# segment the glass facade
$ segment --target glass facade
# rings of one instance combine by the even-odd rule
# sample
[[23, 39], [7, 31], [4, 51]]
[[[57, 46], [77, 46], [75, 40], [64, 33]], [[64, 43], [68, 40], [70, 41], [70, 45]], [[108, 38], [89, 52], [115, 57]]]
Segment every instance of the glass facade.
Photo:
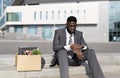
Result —
[[0, 18], [0, 26], [2, 26], [5, 22], [5, 16], [1, 18], [1, 15], [2, 15], [7, 6], [11, 5], [14, 0], [0, 0], [0, 16], [1, 20]]
[[2, 14], [2, 0], [0, 0], [0, 17]]
[[1, 26], [6, 22], [5, 19], [5, 15], [0, 21], [0, 26]]
[[10, 12], [12, 13], [7, 13], [6, 20], [6, 21], [10, 22], [13, 21], [22, 21], [22, 13], [20, 12]]
[[34, 35], [38, 33], [38, 27], [33, 25], [34, 26], [28, 26], [28, 31], [27, 29], [28, 34]]
[[120, 42], [120, 8], [119, 4], [120, 6], [120, 1], [111, 1], [109, 5], [110, 5], [109, 8], [109, 41], [112, 42]]
[[3, 0], [3, 12], [5, 10], [7, 6], [11, 5], [14, 0]]

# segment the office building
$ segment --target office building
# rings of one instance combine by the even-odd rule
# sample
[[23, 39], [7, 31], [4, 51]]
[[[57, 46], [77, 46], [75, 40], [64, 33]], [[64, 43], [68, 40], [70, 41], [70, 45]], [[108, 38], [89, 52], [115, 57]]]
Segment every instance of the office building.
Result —
[[8, 33], [7, 37], [9, 36], [11, 37], [16, 36], [16, 39], [25, 39], [52, 40], [53, 38], [54, 32], [55, 30], [60, 28], [65, 27], [66, 20], [68, 16], [72, 15], [77, 17], [78, 21], [78, 24], [77, 29], [83, 32], [84, 32], [84, 36], [86, 41], [89, 42], [105, 42], [103, 43], [112, 42], [119, 42], [120, 40], [120, 22], [119, 24], [120, 18], [120, 6], [119, 8], [120, 2], [118, 1], [107, 1], [109, 0], [103, 1], [94, 1], [74, 0], [76, 1], [68, 0], [64, 1], [64, 0], [59, 1], [55, 0], [57, 1], [51, 0], [53, 1], [35, 0], [14, 0], [14, 1], [11, 6], [8, 6], [5, 10], [5, 11], [1, 16], [0, 29], [6, 33], [7, 35]]

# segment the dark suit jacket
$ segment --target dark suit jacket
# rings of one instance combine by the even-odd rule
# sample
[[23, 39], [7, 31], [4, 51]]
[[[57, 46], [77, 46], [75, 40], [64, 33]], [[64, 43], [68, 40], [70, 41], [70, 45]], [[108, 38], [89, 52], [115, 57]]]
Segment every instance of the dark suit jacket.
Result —
[[[57, 55], [57, 51], [60, 51], [58, 50], [63, 49], [66, 44], [66, 33], [65, 29], [67, 28], [61, 28], [63, 29], [59, 29], [55, 31], [55, 33], [53, 43], [53, 51], [55, 52], [54, 57], [52, 60], [51, 65], [51, 67], [55, 65], [57, 62], [56, 63]], [[74, 34], [74, 43], [82, 45], [86, 45], [87, 47], [87, 45], [83, 37], [83, 33], [79, 31], [76, 30]]]

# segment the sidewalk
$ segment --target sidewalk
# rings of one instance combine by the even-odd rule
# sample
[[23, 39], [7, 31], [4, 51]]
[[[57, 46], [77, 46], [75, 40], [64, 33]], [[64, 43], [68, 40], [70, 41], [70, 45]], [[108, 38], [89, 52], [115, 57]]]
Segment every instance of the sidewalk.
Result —
[[[37, 71], [23, 72], [19, 72], [16, 70], [15, 61], [15, 55], [13, 54], [3, 54], [1, 55], [0, 56], [0, 78], [59, 78], [59, 70], [57, 66], [56, 66], [52, 68], [49, 67], [50, 62], [52, 57], [52, 54], [43, 54], [42, 56], [44, 59], [46, 63], [42, 70], [41, 71]], [[104, 73], [106, 78], [120, 78], [120, 53], [96, 53], [98, 60]], [[86, 74], [85, 68], [82, 64], [82, 66], [78, 66], [74, 67], [69, 66], [70, 78], [88, 78], [88, 76]]]

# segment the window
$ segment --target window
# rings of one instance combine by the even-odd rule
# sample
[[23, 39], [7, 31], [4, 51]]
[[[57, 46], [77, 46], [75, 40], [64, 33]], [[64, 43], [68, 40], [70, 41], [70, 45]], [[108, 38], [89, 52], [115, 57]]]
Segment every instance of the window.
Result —
[[73, 11], [71, 9], [70, 13], [71, 17], [73, 15]]
[[83, 19], [86, 19], [86, 10], [84, 8], [83, 13]]
[[51, 39], [52, 37], [52, 33], [53, 35], [52, 31], [53, 33], [53, 26], [51, 25], [44, 25], [42, 28], [42, 38], [45, 39]]
[[20, 12], [10, 12], [12, 13], [7, 13], [6, 19], [8, 22], [11, 21], [17, 22], [18, 21], [22, 21], [22, 13]]
[[40, 20], [42, 20], [42, 11], [40, 11]]
[[36, 20], [36, 12], [34, 12], [34, 20]]
[[10, 27], [6, 28], [6, 32], [9, 32], [9, 28]]
[[58, 20], [60, 20], [60, 11], [58, 11]]
[[66, 19], [66, 15], [67, 13], [65, 9], [64, 14], [64, 19]]
[[120, 1], [112, 1], [110, 2], [109, 11], [109, 41], [112, 42], [120, 42], [120, 8], [119, 4], [120, 6]]
[[81, 18], [80, 17], [80, 14], [78, 13], [80, 13], [78, 9], [77, 11], [77, 19]]
[[65, 27], [65, 25], [63, 24], [61, 25], [56, 25], [57, 29], [60, 29]]
[[54, 20], [54, 11], [52, 11], [52, 20]]
[[28, 34], [29, 34], [33, 35], [38, 33], [38, 32], [37, 28], [38, 30], [37, 26], [28, 26]]
[[48, 11], [46, 11], [46, 20], [48, 20]]
[[15, 26], [14, 32], [17, 32], [21, 33], [23, 29], [23, 26]]

